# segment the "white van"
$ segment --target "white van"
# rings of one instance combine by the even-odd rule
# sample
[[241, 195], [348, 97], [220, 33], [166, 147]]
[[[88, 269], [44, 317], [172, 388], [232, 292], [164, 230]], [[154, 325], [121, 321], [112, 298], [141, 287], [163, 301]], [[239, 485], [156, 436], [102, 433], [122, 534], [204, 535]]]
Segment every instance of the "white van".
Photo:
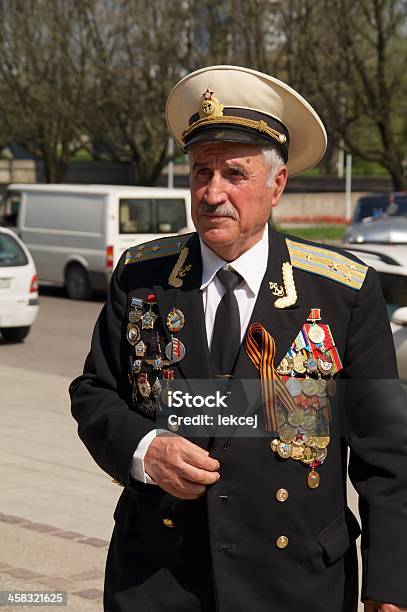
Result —
[[12, 229], [20, 236], [31, 252], [37, 268], [40, 283], [65, 285], [69, 296], [74, 299], [89, 299], [94, 291], [106, 290], [111, 272], [123, 252], [131, 246], [165, 236], [194, 231], [190, 213], [190, 195], [188, 190], [129, 186], [46, 184], [10, 184], [0, 206], [0, 223]]

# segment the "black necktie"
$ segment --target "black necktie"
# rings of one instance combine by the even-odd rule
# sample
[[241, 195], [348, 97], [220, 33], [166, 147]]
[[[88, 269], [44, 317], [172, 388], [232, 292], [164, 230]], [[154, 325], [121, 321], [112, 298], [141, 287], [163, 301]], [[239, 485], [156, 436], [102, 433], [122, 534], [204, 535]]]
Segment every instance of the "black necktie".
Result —
[[228, 375], [232, 372], [240, 346], [241, 329], [238, 303], [233, 290], [242, 282], [242, 277], [235, 271], [230, 268], [222, 268], [217, 272], [217, 276], [224, 286], [226, 287], [226, 291], [219, 304], [216, 313], [213, 332], [211, 350], [211, 358], [212, 370], [214, 375]]

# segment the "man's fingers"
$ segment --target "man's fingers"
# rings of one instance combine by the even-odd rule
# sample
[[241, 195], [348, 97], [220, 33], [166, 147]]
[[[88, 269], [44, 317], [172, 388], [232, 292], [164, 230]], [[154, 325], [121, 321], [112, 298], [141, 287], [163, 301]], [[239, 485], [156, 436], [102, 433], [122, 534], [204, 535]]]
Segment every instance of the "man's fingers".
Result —
[[220, 477], [219, 472], [215, 471], [208, 471], [204, 469], [200, 469], [186, 463], [184, 463], [180, 468], [180, 472], [182, 477], [192, 482], [197, 483], [204, 485], [209, 485], [213, 484], [218, 481]]
[[160, 486], [173, 495], [182, 499], [196, 499], [200, 497], [204, 494], [206, 489], [205, 486], [189, 481], [183, 478], [179, 478], [172, 481], [163, 480]]
[[204, 454], [194, 452], [192, 453], [186, 452], [188, 453], [183, 453], [183, 460], [187, 463], [198, 468], [212, 472], [218, 470], [220, 466], [219, 461], [213, 458], [208, 455], [202, 455]]

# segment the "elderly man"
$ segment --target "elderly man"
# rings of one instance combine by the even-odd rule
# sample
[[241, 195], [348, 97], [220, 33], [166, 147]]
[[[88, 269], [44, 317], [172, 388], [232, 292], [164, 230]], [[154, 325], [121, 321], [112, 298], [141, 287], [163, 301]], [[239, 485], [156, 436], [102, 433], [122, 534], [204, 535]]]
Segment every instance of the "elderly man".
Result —
[[[218, 611], [350, 612], [358, 608], [356, 541], [361, 529], [346, 504], [347, 451], [350, 446], [349, 473], [361, 497], [363, 576], [362, 596], [367, 612], [404, 610], [407, 605], [407, 583], [405, 579], [407, 447], [399, 438], [366, 435], [366, 431], [377, 433], [372, 410], [367, 418], [362, 408], [354, 428], [334, 428], [335, 381], [375, 381], [397, 378], [393, 343], [377, 274], [347, 253], [279, 234], [267, 225], [272, 209], [281, 198], [289, 174], [300, 173], [318, 162], [326, 147], [326, 134], [318, 115], [300, 95], [277, 79], [239, 66], [213, 66], [189, 74], [173, 88], [165, 110], [169, 129], [190, 157], [192, 216], [197, 232], [189, 235], [169, 237], [132, 248], [124, 254], [112, 276], [108, 298], [97, 323], [83, 374], [71, 384], [72, 412], [79, 425], [79, 435], [100, 467], [124, 487], [115, 512], [115, 525], [107, 559], [104, 603], [106, 611]], [[162, 416], [171, 412], [169, 398], [178, 381], [199, 380], [230, 385], [236, 414], [261, 418], [256, 436], [236, 428], [181, 429], [176, 421], [165, 427]], [[260, 410], [244, 405], [244, 381], [253, 381], [261, 392]], [[214, 424], [216, 408], [204, 423]]]

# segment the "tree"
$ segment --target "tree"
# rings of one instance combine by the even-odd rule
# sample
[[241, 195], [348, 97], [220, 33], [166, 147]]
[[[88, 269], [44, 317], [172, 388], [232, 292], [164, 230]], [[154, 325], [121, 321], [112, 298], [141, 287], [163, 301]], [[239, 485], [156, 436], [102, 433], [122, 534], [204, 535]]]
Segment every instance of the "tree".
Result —
[[385, 167], [392, 177], [395, 189], [405, 189], [407, 185], [405, 163], [407, 148], [407, 82], [405, 71], [407, 56], [407, 43], [405, 35], [407, 19], [406, 2], [392, 0], [288, 0], [282, 14], [288, 32], [285, 47], [288, 71], [291, 83], [299, 88], [320, 109], [330, 134], [337, 141], [342, 138], [348, 150], [362, 159], [378, 163]]
[[186, 42], [183, 35], [189, 15], [185, 8], [186, 3], [179, 0], [168, 2], [164, 0], [118, 0], [114, 2], [105, 0], [101, 2], [87, 2], [86, 7], [86, 32], [90, 44], [95, 83], [92, 97], [93, 103], [87, 118], [87, 130], [91, 140], [91, 149], [95, 157], [129, 162], [133, 169], [134, 181], [140, 184], [151, 185], [156, 182], [164, 165], [168, 162], [168, 134], [164, 117], [165, 102], [171, 88], [181, 75], [182, 57], [186, 52]]
[[87, 104], [88, 72], [87, 46], [81, 22], [79, 0], [34, 0], [28, 3], [23, 0], [3, 0], [0, 4], [0, 110], [9, 141], [19, 144], [37, 158], [43, 160], [47, 182], [58, 182], [63, 180], [68, 162], [79, 147], [83, 121], [83, 111]]

